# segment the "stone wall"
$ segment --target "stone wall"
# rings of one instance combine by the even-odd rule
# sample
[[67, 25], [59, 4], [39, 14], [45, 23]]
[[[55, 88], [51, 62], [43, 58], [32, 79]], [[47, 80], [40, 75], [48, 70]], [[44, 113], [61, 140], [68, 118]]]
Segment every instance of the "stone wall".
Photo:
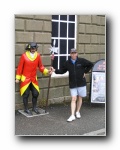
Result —
[[[77, 32], [77, 47], [79, 55], [79, 57], [82, 57], [87, 59], [94, 63], [95, 62], [100, 59], [105, 59], [105, 34], [106, 30], [105, 28], [106, 20], [105, 15], [81, 15], [77, 17], [77, 27], [78, 25]], [[87, 89], [88, 93], [87, 94], [87, 99], [89, 99], [90, 86], [91, 74], [89, 73], [87, 74], [86, 75], [87, 85]]]
[[[15, 67], [17, 67], [21, 54], [25, 52], [25, 47], [27, 43], [32, 41], [37, 42], [39, 46], [38, 51], [41, 54], [43, 63], [45, 67], [49, 68], [51, 62], [48, 48], [50, 47], [51, 43], [51, 22], [52, 16], [50, 15], [15, 15]], [[105, 16], [90, 15], [86, 16], [80, 15], [82, 16], [77, 16], [77, 46], [78, 52], [80, 57], [83, 57], [93, 62], [102, 58], [105, 58]], [[68, 84], [68, 80], [67, 76], [62, 78], [52, 78], [50, 87], [49, 104], [52, 103], [64, 103], [70, 100], [70, 96]], [[41, 91], [41, 92], [38, 98], [38, 106], [40, 106], [44, 105], [46, 100], [47, 95], [48, 79], [48, 75], [47, 77], [43, 76], [40, 72], [37, 73], [38, 77], [39, 84]], [[19, 93], [19, 84], [15, 84], [15, 109], [19, 109], [23, 108], [22, 98]], [[90, 85], [90, 74], [86, 75], [87, 82], [88, 96], [87, 98], [89, 98]], [[29, 102], [30, 107], [31, 105], [31, 97], [30, 95]]]

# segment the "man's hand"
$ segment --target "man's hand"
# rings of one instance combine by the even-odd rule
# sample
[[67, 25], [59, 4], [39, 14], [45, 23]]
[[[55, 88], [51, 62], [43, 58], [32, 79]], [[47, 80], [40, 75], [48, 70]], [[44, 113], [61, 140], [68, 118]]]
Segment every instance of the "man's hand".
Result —
[[52, 67], [51, 66], [51, 71], [54, 72], [55, 72], [55, 69]]
[[51, 75], [54, 71], [55, 73], [55, 69], [53, 67], [49, 67], [51, 68], [47, 71], [49, 71], [49, 75]]
[[52, 72], [50, 68], [48, 71], [49, 76], [50, 75], [52, 75]]
[[87, 77], [86, 76], [84, 72], [83, 78]]
[[17, 79], [14, 81], [17, 83], [19, 83], [19, 80]]

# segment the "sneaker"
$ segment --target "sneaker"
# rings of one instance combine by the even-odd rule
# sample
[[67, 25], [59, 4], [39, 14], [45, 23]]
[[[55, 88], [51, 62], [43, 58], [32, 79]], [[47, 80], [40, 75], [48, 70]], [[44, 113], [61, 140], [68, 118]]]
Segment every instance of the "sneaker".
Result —
[[76, 118], [81, 118], [80, 112], [76, 112]]
[[69, 122], [71, 122], [76, 119], [75, 116], [71, 115], [67, 120]]

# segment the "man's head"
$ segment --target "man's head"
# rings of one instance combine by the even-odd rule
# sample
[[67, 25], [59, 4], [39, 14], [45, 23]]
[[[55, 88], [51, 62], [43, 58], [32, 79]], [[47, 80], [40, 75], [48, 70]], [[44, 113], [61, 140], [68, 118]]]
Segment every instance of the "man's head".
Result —
[[70, 55], [73, 60], [76, 60], [78, 56], [78, 54], [75, 48], [72, 48], [70, 51]]
[[32, 53], [35, 53], [35, 50], [36, 52], [38, 47], [37, 43], [33, 42], [29, 43], [26, 47], [26, 50], [28, 50]]

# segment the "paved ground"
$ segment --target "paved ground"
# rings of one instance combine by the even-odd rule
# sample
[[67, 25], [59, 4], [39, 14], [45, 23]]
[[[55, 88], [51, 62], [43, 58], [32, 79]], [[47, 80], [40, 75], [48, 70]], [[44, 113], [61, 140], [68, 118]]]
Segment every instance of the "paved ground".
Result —
[[77, 119], [74, 121], [69, 123], [66, 121], [68, 118], [70, 114], [70, 104], [69, 104], [65, 106], [63, 105], [59, 105], [49, 106], [48, 110], [49, 112], [50, 113], [46, 115], [29, 118], [26, 117], [21, 114], [17, 113], [16, 112], [15, 119], [15, 135], [37, 135], [35, 136], [44, 135], [50, 135], [48, 136], [54, 135], [58, 135], [56, 136], [62, 135], [88, 136], [106, 136], [105, 123], [105, 109], [104, 105], [98, 105], [90, 106], [87, 104], [83, 104], [81, 111], [81, 119]]

